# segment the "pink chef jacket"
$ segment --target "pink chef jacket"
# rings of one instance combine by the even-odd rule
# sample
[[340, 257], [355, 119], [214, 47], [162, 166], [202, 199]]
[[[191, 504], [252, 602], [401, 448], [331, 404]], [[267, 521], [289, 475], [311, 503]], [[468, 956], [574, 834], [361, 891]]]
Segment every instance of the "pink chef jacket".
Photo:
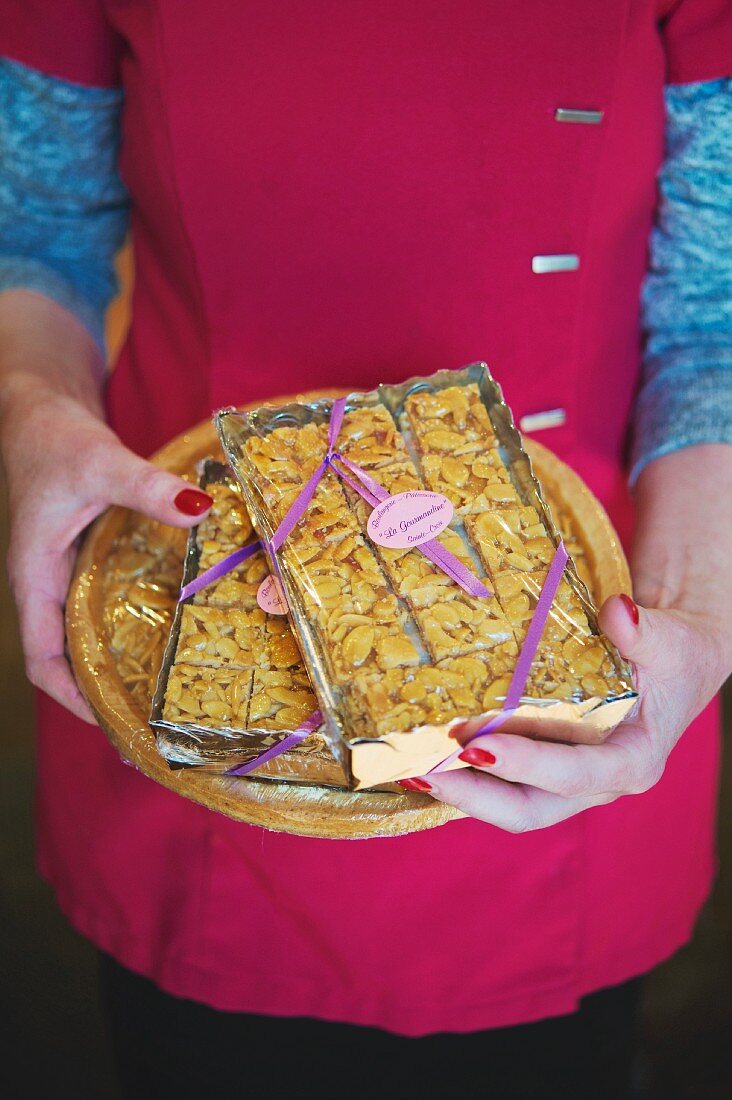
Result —
[[[145, 454], [219, 406], [327, 384], [362, 388], [486, 357], [518, 416], [562, 406], [567, 424], [540, 437], [583, 475], [627, 537], [630, 515], [621, 455], [639, 370], [638, 300], [662, 150], [662, 84], [724, 76], [732, 54], [732, 27], [727, 0], [522, 0], [218, 0], [182, 5], [171, 0], [2, 0], [0, 49], [20, 61], [77, 82], [125, 85], [123, 172], [132, 195], [136, 278], [133, 327], [108, 389], [110, 420], [128, 444]], [[646, 971], [687, 941], [712, 879], [717, 749], [716, 709], [712, 706], [683, 737], [657, 787], [531, 835], [513, 836], [471, 819], [408, 837], [354, 842], [301, 839], [239, 824], [185, 801], [124, 765], [105, 739], [44, 698], [40, 700], [38, 810], [40, 866], [73, 925], [106, 951], [169, 991], [225, 1009], [350, 1021], [410, 1034], [506, 1025], [572, 1011], [583, 994]], [[533, 255], [578, 254], [579, 270], [535, 275]], [[603, 110], [600, 125], [558, 123], [557, 107]]]

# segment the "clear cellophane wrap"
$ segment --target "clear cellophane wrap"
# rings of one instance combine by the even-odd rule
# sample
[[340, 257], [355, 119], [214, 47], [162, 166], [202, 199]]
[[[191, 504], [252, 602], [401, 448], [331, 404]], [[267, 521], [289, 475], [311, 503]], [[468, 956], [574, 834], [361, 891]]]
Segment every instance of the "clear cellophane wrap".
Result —
[[[291, 619], [320, 705], [330, 746], [355, 789], [428, 772], [455, 753], [455, 729], [470, 721], [475, 729], [499, 714], [560, 537], [500, 389], [483, 363], [349, 396], [334, 449], [391, 494], [427, 489], [445, 495], [455, 508], [452, 522], [437, 541], [491, 590], [488, 598], [467, 593], [416, 547], [400, 550], [374, 544], [366, 529], [371, 507], [331, 464], [325, 470], [304, 513], [275, 553], [271, 540], [328, 451], [328, 428], [333, 402], [326, 400], [240, 412], [224, 409], [215, 418], [226, 455], [243, 488], [246, 505], [287, 596]], [[550, 609], [521, 699], [502, 729], [553, 740], [598, 743], [632, 710], [636, 699], [629, 668], [598, 628], [595, 606], [570, 557]]]

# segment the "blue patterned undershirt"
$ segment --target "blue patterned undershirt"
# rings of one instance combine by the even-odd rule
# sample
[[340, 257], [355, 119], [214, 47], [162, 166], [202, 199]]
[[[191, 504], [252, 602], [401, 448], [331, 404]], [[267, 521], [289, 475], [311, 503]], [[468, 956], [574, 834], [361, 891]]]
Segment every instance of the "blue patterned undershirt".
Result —
[[[635, 408], [631, 482], [650, 460], [683, 447], [707, 442], [732, 442], [732, 78], [666, 87], [666, 153], [659, 177], [659, 205], [650, 243], [649, 269], [642, 290], [642, 319], [645, 341], [642, 384]], [[0, 289], [28, 288], [48, 296], [80, 318], [103, 349], [104, 312], [117, 288], [113, 259], [127, 234], [130, 203], [117, 167], [123, 92], [75, 85], [0, 57]]]

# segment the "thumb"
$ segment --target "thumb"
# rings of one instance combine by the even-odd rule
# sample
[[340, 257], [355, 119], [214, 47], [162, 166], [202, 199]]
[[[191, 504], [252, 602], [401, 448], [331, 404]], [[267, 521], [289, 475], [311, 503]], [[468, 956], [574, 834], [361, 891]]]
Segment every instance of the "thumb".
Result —
[[115, 448], [107, 472], [111, 486], [110, 498], [112, 503], [127, 507], [164, 523], [179, 527], [189, 527], [200, 521], [213, 505], [212, 498], [183, 479], [142, 459], [124, 447]]
[[611, 596], [603, 605], [598, 616], [600, 628], [614, 644], [622, 655], [640, 669], [658, 669], [684, 651], [686, 631], [675, 615], [669, 611], [646, 609], [637, 605], [628, 595]]

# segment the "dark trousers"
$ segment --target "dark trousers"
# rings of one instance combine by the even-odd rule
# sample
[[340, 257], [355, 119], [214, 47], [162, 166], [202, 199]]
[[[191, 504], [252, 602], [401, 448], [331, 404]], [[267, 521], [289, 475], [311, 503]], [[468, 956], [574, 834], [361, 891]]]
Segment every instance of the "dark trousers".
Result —
[[545, 1100], [626, 1100], [633, 1095], [630, 1085], [641, 984], [641, 979], [585, 997], [577, 1013], [532, 1024], [465, 1034], [442, 1033], [412, 1040], [375, 1029], [303, 1018], [280, 1018], [221, 1012], [165, 993], [104, 955], [100, 957], [101, 1001], [124, 1095], [140, 1100], [146, 1097], [243, 1098], [296, 1100], [303, 1096], [326, 1100], [419, 1098], [423, 1100]]

